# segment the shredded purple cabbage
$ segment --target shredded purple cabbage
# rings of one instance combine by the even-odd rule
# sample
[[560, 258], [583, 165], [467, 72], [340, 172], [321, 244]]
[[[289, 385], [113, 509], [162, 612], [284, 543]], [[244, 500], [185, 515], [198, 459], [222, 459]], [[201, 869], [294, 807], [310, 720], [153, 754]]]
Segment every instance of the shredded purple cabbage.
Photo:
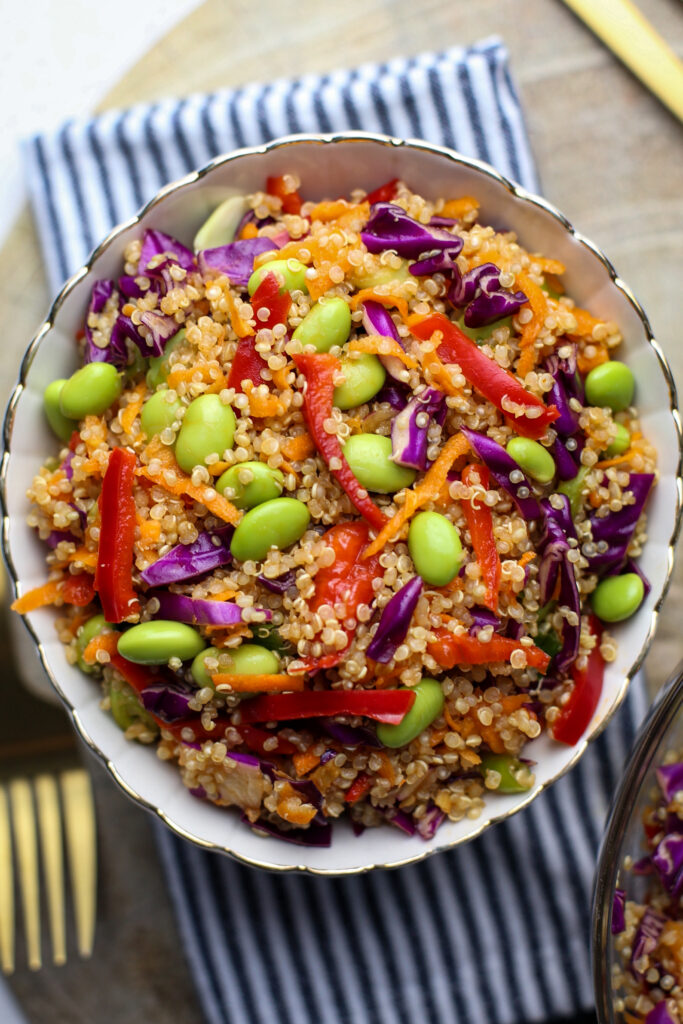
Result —
[[195, 261], [193, 253], [188, 248], [171, 236], [159, 230], [148, 229], [144, 232], [141, 249], [139, 264], [140, 274], [145, 274], [149, 265], [155, 256], [162, 254], [167, 254], [173, 257], [181, 267], [187, 271], [195, 269]]
[[582, 402], [585, 397], [581, 380], [577, 370], [576, 349], [573, 345], [569, 357], [561, 357], [555, 353], [546, 360], [546, 371], [552, 375], [554, 382], [549, 396], [551, 404], [555, 404], [561, 416], [553, 423], [553, 427], [561, 437], [568, 437], [578, 432], [579, 428], [579, 414], [570, 407], [570, 399], [575, 398]]
[[444, 393], [434, 388], [428, 387], [413, 398], [393, 420], [391, 433], [392, 451], [392, 461], [400, 465], [426, 471], [428, 463], [427, 456], [429, 426], [433, 418], [442, 425], [447, 411]]
[[[515, 502], [524, 518], [531, 521], [542, 516], [541, 506], [533, 494], [531, 484], [518, 465], [501, 445], [487, 436], [465, 427], [461, 428], [475, 452], [487, 467], [498, 484], [506, 490]], [[512, 473], [521, 474], [522, 479], [515, 483], [509, 478]]]
[[199, 270], [204, 274], [211, 269], [226, 274], [234, 286], [245, 288], [254, 270], [254, 261], [257, 255], [279, 248], [273, 239], [260, 236], [249, 239], [240, 239], [226, 245], [201, 251], [198, 255]]
[[656, 773], [657, 780], [664, 797], [667, 803], [673, 801], [677, 793], [683, 791], [683, 761], [678, 763], [662, 765], [657, 768]]
[[[683, 893], [683, 833], [673, 833], [664, 837], [658, 844], [651, 856], [652, 864], [658, 873], [665, 888], [675, 902]], [[683, 827], [683, 822], [679, 824]]]
[[450, 277], [459, 276], [460, 272], [456, 260], [462, 248], [463, 244], [461, 239], [455, 238], [454, 245], [436, 254], [417, 261], [409, 266], [409, 272], [414, 276], [430, 276], [436, 273], [440, 273]]
[[549, 450], [553, 457], [556, 466], [558, 478], [563, 481], [574, 479], [578, 472], [579, 466], [575, 460], [573, 454], [558, 435]]
[[475, 635], [479, 630], [488, 626], [493, 626], [495, 632], [502, 630], [502, 624], [497, 615], [488, 608], [480, 607], [474, 607], [469, 609], [473, 622], [469, 629], [470, 635]]
[[521, 291], [511, 292], [501, 286], [500, 279], [501, 271], [495, 264], [487, 263], [474, 268], [463, 275], [457, 272], [449, 289], [448, 300], [459, 309], [465, 307], [464, 320], [465, 325], [472, 328], [484, 326], [517, 312], [528, 300], [526, 295]]
[[644, 1024], [679, 1024], [678, 1017], [673, 1016], [668, 1007], [668, 1001], [664, 998], [649, 1012], [645, 1018]]
[[391, 661], [397, 649], [404, 640], [417, 604], [423, 589], [423, 580], [419, 577], [414, 577], [394, 595], [383, 609], [377, 630], [367, 650], [367, 656], [375, 661], [386, 664]]
[[141, 579], [150, 586], [164, 586], [194, 578], [231, 562], [230, 541], [235, 527], [227, 526], [211, 533], [207, 532], [201, 533], [196, 541], [189, 545], [178, 544], [141, 572]]
[[377, 202], [371, 207], [369, 219], [361, 233], [361, 238], [369, 252], [376, 253], [391, 250], [406, 258], [417, 258], [423, 253], [433, 250], [451, 248], [458, 243], [456, 236], [443, 228], [424, 225], [413, 219], [398, 205], [386, 202]]
[[624, 912], [626, 895], [624, 889], [616, 888], [614, 892], [612, 908], [611, 931], [613, 935], [621, 933], [625, 930], [625, 917]]
[[594, 555], [587, 556], [591, 572], [603, 572], [612, 566], [620, 564], [626, 559], [627, 551], [654, 480], [654, 474], [631, 473], [628, 486], [625, 490], [631, 491], [635, 499], [633, 504], [625, 505], [617, 512], [609, 512], [604, 516], [600, 516], [596, 513], [590, 518], [593, 542], [597, 549]]
[[418, 834], [426, 841], [431, 840], [445, 819], [446, 815], [435, 804], [431, 804], [423, 817], [416, 821], [416, 829]]
[[[405, 348], [390, 314], [379, 302], [369, 300], [363, 304], [363, 325], [368, 335], [375, 335], [392, 339]], [[390, 376], [397, 381], [401, 381], [404, 370], [403, 364], [397, 357], [390, 355], [379, 355], [380, 360]]]
[[47, 538], [45, 538], [45, 543], [52, 549], [56, 548], [60, 542], [66, 540], [73, 543], [75, 540], [74, 535], [67, 531], [51, 531]]
[[190, 712], [189, 703], [195, 691], [189, 685], [179, 682], [167, 682], [160, 680], [145, 687], [140, 693], [140, 697], [146, 710], [151, 712], [166, 722], [174, 722], [187, 716]]
[[296, 828], [286, 829], [269, 822], [260, 819], [256, 822], [251, 822], [246, 814], [242, 814], [241, 821], [249, 826], [252, 830], [266, 834], [296, 845], [312, 847], [330, 847], [332, 837], [332, 827], [329, 823], [323, 824], [313, 823], [306, 828]]
[[279, 594], [283, 594], [296, 585], [296, 575], [294, 570], [289, 570], [278, 577], [272, 578], [260, 574], [257, 578], [262, 585], [271, 592]]
[[[167, 591], [161, 591], [154, 594], [160, 605], [153, 618], [198, 624], [221, 625], [232, 625], [242, 622], [243, 609], [234, 602], [197, 599]], [[260, 611], [268, 621], [272, 617], [272, 611], [265, 609], [253, 609]]]
[[89, 318], [91, 314], [98, 314], [102, 312], [115, 291], [114, 282], [110, 280], [99, 280], [94, 283], [88, 308], [85, 319], [85, 346], [83, 355], [84, 363], [99, 362], [109, 362], [121, 370], [126, 366], [128, 359], [128, 352], [125, 342], [125, 337], [113, 327], [107, 345], [103, 348], [96, 345], [93, 338], [92, 330], [89, 325]]
[[540, 603], [544, 605], [552, 598], [559, 574], [560, 583], [559, 604], [573, 612], [577, 621], [573, 626], [564, 617], [562, 627], [562, 649], [555, 655], [553, 665], [558, 672], [565, 671], [578, 655], [580, 639], [581, 605], [573, 564], [568, 557], [570, 549], [569, 539], [576, 539], [576, 531], [572, 520], [569, 499], [563, 495], [556, 495], [553, 499], [562, 498], [562, 508], [556, 509], [547, 498], [541, 502], [544, 518], [544, 533], [540, 544], [541, 560], [539, 571]]
[[373, 401], [377, 403], [387, 402], [393, 409], [399, 411], [405, 407], [412, 393], [405, 385], [396, 381], [388, 380], [375, 397]]
[[417, 827], [413, 818], [405, 812], [399, 809], [390, 808], [383, 811], [386, 817], [389, 822], [410, 836], [416, 835]]
[[637, 965], [642, 958], [647, 957], [656, 949], [661, 932], [666, 922], [666, 918], [651, 907], [647, 907], [639, 924], [634, 938], [630, 963], [631, 972], [637, 980], [642, 981], [644, 977], [644, 973]]
[[[354, 747], [363, 745], [381, 749], [382, 745], [374, 730], [367, 726], [354, 727], [338, 722], [333, 719], [320, 719], [320, 725], [327, 734], [345, 746]], [[332, 757], [337, 753], [332, 750]]]

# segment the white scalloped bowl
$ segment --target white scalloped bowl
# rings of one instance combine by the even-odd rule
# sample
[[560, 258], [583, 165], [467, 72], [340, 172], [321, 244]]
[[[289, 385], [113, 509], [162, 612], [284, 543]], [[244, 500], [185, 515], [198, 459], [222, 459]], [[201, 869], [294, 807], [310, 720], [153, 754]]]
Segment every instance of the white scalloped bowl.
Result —
[[587, 733], [572, 749], [542, 736], [526, 749], [538, 763], [534, 788], [526, 794], [491, 797], [481, 818], [445, 824], [429, 843], [389, 827], [369, 830], [356, 839], [346, 823], [337, 823], [330, 849], [307, 849], [256, 835], [238, 821], [238, 814], [194, 799], [183, 786], [175, 766], [157, 760], [154, 751], [127, 741], [109, 716], [99, 709], [99, 686], [68, 663], [54, 630], [54, 613], [44, 608], [26, 617], [45, 667], [84, 740], [100, 756], [119, 785], [138, 803], [153, 811], [177, 833], [201, 845], [230, 854], [246, 863], [278, 870], [303, 870], [323, 874], [341, 874], [406, 864], [472, 839], [494, 823], [530, 804], [538, 793], [574, 765], [623, 699], [630, 678], [641, 663], [654, 632], [657, 615], [671, 573], [674, 541], [681, 507], [680, 423], [670, 371], [638, 304], [605, 257], [548, 203], [511, 184], [488, 166], [427, 143], [354, 133], [337, 136], [300, 136], [277, 140], [264, 147], [234, 152], [162, 190], [135, 218], [113, 231], [63, 289], [24, 358], [19, 383], [8, 406], [2, 468], [3, 540], [10, 571], [21, 593], [45, 579], [44, 548], [26, 522], [28, 504], [25, 493], [39, 465], [56, 446], [42, 415], [42, 392], [50, 380], [69, 375], [76, 367], [74, 335], [82, 323], [93, 281], [118, 275], [124, 246], [146, 227], [157, 227], [188, 242], [227, 187], [253, 192], [271, 175], [295, 171], [301, 178], [303, 195], [314, 199], [347, 194], [355, 187], [370, 188], [398, 176], [429, 197], [470, 193], [480, 200], [483, 223], [514, 229], [525, 247], [560, 260], [568, 267], [563, 279], [569, 294], [597, 315], [619, 322], [625, 339], [621, 355], [634, 370], [644, 432], [659, 451], [661, 477], [649, 503], [650, 537], [640, 563], [652, 583], [652, 591], [634, 618], [614, 629], [620, 648], [615, 662], [608, 666], [600, 704]]

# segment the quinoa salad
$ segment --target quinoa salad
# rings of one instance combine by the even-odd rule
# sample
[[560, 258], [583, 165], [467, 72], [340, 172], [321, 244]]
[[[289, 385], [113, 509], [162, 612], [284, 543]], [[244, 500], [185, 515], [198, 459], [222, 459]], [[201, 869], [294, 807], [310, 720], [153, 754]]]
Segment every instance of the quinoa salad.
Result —
[[45, 416], [60, 442], [32, 481], [29, 522], [46, 546], [47, 581], [14, 601], [21, 614], [52, 604], [67, 658], [103, 689], [102, 705], [130, 740], [154, 746], [159, 759], [177, 763], [183, 782], [196, 798], [238, 809], [246, 826], [302, 844], [329, 845], [332, 820], [348, 815], [355, 832], [385, 823], [429, 840], [444, 821], [478, 817], [488, 802], [528, 790], [536, 781], [526, 745], [546, 731], [557, 743], [576, 744], [587, 729], [600, 698], [604, 668], [617, 654], [610, 626], [635, 614], [650, 586], [636, 561], [646, 538], [646, 502], [656, 479], [656, 452], [640, 432], [632, 371], [618, 359], [620, 328], [577, 306], [561, 285], [565, 267], [551, 255], [526, 252], [514, 233], [485, 224], [476, 197], [458, 194], [429, 201], [398, 180], [342, 198], [310, 202], [287, 172], [250, 195], [227, 195], [191, 240], [150, 228], [124, 248], [119, 278], [96, 281], [75, 346], [81, 368], [44, 391]]
[[612, 931], [617, 962], [613, 966], [612, 984], [615, 995], [615, 1010], [626, 1024], [683, 1024], [683, 750], [667, 752], [656, 772], [657, 783], [653, 788], [642, 818], [642, 858], [635, 860], [629, 856], [624, 861], [621, 884], [628, 888], [616, 888], [612, 910]]

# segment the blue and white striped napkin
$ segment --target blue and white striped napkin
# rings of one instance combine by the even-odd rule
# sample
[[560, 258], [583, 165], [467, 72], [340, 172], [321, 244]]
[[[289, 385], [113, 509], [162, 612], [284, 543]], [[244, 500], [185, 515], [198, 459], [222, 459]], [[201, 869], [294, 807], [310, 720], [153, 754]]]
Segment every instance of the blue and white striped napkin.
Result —
[[[159, 844], [182, 937], [209, 1024], [511, 1024], [572, 1015], [593, 1005], [589, 957], [590, 901], [596, 852], [612, 792], [646, 704], [643, 688], [636, 684], [620, 713], [574, 771], [526, 810], [465, 847], [400, 870], [339, 879], [268, 875], [191, 846], [158, 825]], [[342, 71], [168, 101], [65, 124], [59, 131], [28, 140], [23, 148], [31, 196], [52, 284], [56, 288], [113, 225], [129, 216], [161, 186], [222, 152], [292, 132], [361, 129], [429, 139], [483, 159], [533, 191], [539, 186], [504, 45], [491, 39], [466, 50], [456, 49]]]

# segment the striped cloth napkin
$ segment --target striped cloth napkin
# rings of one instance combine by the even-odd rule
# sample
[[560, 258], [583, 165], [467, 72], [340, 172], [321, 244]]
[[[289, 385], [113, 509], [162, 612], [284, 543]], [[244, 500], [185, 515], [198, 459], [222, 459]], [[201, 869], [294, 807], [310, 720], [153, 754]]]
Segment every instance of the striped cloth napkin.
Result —
[[[647, 700], [637, 684], [614, 721], [574, 770], [526, 810], [464, 847], [402, 870], [336, 879], [261, 873], [185, 843], [158, 825], [158, 841], [183, 941], [209, 1024], [508, 1024], [573, 1015], [593, 1004], [589, 956], [590, 902], [595, 859], [608, 803]], [[534, 191], [537, 181], [519, 102], [502, 42], [491, 39], [466, 50], [456, 49], [342, 71], [168, 101], [65, 124], [59, 131], [26, 140], [24, 154], [31, 197], [52, 284], [57, 287], [114, 224], [128, 217], [161, 186], [222, 152], [292, 132], [361, 129], [429, 139], [493, 163], [502, 172]]]

